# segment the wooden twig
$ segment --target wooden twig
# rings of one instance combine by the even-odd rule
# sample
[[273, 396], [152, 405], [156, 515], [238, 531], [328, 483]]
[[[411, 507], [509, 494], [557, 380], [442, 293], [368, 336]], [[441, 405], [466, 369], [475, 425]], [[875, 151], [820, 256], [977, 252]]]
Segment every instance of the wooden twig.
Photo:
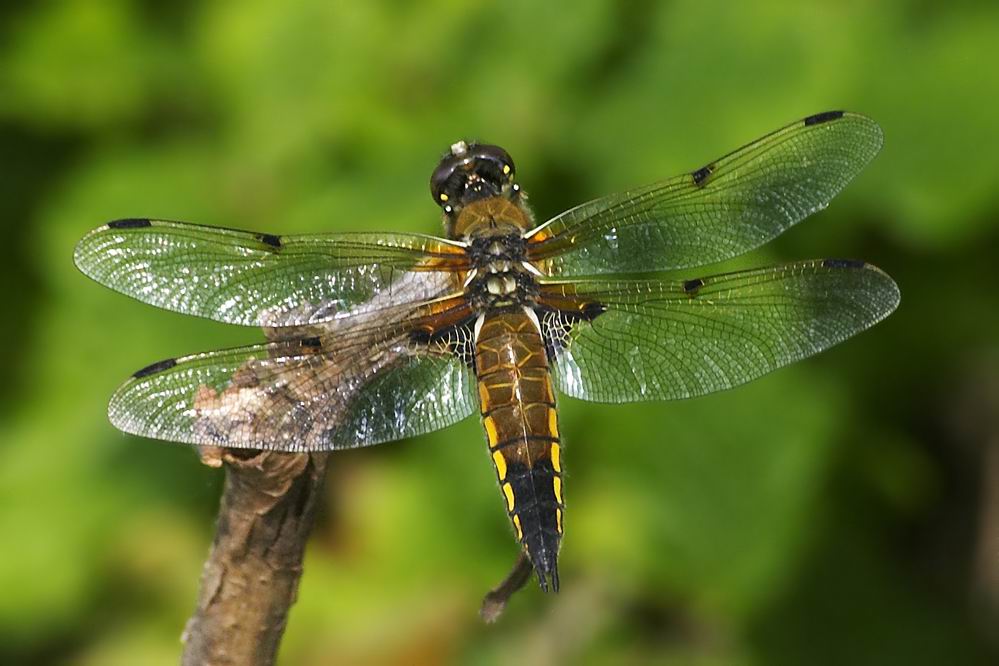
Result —
[[504, 580], [484, 597], [480, 610], [480, 615], [485, 622], [490, 624], [496, 621], [503, 612], [510, 597], [524, 586], [532, 575], [533, 567], [525, 553], [521, 551], [511, 571]]
[[182, 637], [184, 644], [182, 663], [186, 665], [261, 665], [274, 663], [291, 605], [295, 602], [306, 540], [311, 530], [319, 501], [328, 458], [328, 454], [296, 454], [229, 449], [206, 448], [200, 450], [202, 461], [211, 466], [226, 468], [226, 478], [213, 545], [203, 570], [196, 610], [188, 622]]
[[[328, 453], [298, 454], [207, 447], [198, 450], [204, 464], [214, 467], [225, 467], [226, 476], [214, 542], [204, 567], [196, 609], [182, 635], [184, 665], [273, 665], [291, 608], [296, 598], [306, 541], [313, 525], [328, 462]], [[508, 600], [530, 580], [534, 568], [522, 551], [508, 576], [484, 597], [480, 613], [485, 622], [494, 623], [504, 611]]]

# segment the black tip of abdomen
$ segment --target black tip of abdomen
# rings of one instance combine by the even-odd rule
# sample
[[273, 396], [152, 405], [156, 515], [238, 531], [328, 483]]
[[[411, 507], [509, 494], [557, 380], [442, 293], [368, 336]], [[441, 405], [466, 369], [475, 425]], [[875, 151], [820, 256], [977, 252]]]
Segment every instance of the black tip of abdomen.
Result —
[[559, 578], [556, 564], [555, 570], [551, 572], [550, 575], [552, 590], [554, 593], [558, 593], [559, 589]]
[[557, 533], [542, 529], [535, 534], [525, 539], [526, 550], [534, 568], [537, 576], [540, 588], [545, 592], [559, 592], [558, 557], [560, 537]]
[[535, 570], [541, 590], [546, 593], [551, 592], [557, 593], [559, 590], [559, 578], [556, 564], [553, 570], [548, 572], [544, 572], [536, 566]]

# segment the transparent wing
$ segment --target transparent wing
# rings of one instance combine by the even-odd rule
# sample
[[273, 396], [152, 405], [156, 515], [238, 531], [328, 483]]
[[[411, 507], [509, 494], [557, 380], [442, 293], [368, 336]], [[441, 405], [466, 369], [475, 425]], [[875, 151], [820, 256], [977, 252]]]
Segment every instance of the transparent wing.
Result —
[[890, 314], [899, 302], [899, 289], [889, 276], [869, 264], [845, 260], [816, 260], [684, 281], [599, 281], [552, 284], [543, 287], [542, 302], [552, 308], [542, 319], [546, 339], [554, 351], [553, 373], [556, 386], [569, 395], [591, 401], [610, 402], [687, 398], [733, 387], [823, 350], [871, 326]]
[[135, 219], [109, 223], [91, 231], [77, 245], [74, 258], [79, 269], [97, 282], [144, 302], [169, 310], [247, 326], [294, 326], [325, 321], [348, 313], [352, 307], [364, 303], [367, 310], [421, 301], [442, 295], [456, 286], [451, 271], [466, 264], [464, 250], [457, 245], [434, 237], [417, 235], [360, 233], [292, 236], [277, 236], [176, 222]]
[[529, 258], [544, 265], [553, 276], [576, 276], [623, 272], [659, 271], [703, 265], [728, 259], [764, 244], [804, 218], [821, 209], [876, 155], [882, 144], [882, 133], [876, 122], [855, 113], [827, 112], [793, 123], [695, 171], [657, 183], [583, 204], [552, 219], [528, 240]]
[[259, 345], [205, 353], [164, 361], [138, 371], [113, 394], [108, 410], [110, 421], [124, 432], [158, 439], [202, 445], [290, 451], [319, 451], [372, 445], [441, 429], [467, 417], [477, 409], [474, 374], [467, 363], [472, 332], [463, 326], [453, 327], [448, 335], [419, 343], [410, 333], [410, 326], [375, 326], [313, 337], [283, 339]]

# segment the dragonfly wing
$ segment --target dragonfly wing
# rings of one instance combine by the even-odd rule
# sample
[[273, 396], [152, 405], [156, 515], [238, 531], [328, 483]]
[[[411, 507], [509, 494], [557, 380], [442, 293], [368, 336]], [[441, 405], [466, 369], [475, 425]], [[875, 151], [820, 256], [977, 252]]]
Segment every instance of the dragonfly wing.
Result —
[[351, 233], [295, 236], [278, 236], [177, 222], [137, 219], [116, 221], [94, 229], [77, 244], [74, 259], [80, 270], [101, 284], [142, 301], [169, 310], [240, 325], [272, 327], [304, 325], [340, 317], [362, 303], [369, 309], [418, 302], [442, 295], [458, 286], [451, 271], [466, 264], [463, 248], [440, 238], [410, 234]]
[[529, 258], [545, 267], [551, 276], [573, 276], [669, 270], [718, 262], [746, 252], [768, 242], [805, 217], [825, 207], [881, 149], [883, 132], [875, 122], [861, 115], [842, 112], [827, 112], [793, 123], [689, 173], [643, 187], [583, 204], [552, 219], [529, 239]]
[[550, 308], [542, 318], [542, 329], [554, 355], [553, 370], [555, 385], [570, 396], [598, 402], [624, 402], [659, 399], [683, 399], [733, 387], [830, 347], [880, 321], [894, 310], [899, 300], [899, 289], [889, 276], [867, 263], [842, 260], [815, 260], [684, 281], [592, 281], [553, 283], [543, 286], [541, 302]]
[[158, 439], [204, 445], [289, 451], [320, 451], [365, 446], [430, 432], [458, 422], [477, 410], [474, 374], [470, 367], [472, 331], [465, 325], [451, 327], [446, 336], [429, 339], [413, 336], [411, 325], [362, 327], [312, 337], [279, 339], [270, 343], [194, 355], [157, 363], [137, 372], [114, 393], [108, 408], [111, 423], [125, 432]]

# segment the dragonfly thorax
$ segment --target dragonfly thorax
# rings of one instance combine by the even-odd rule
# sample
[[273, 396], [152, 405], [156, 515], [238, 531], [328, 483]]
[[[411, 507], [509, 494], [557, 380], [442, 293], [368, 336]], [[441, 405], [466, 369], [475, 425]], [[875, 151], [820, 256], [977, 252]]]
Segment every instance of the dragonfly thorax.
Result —
[[472, 300], [473, 305], [479, 312], [495, 309], [534, 303], [538, 291], [535, 272], [526, 260], [525, 241], [518, 231], [482, 234], [469, 239], [468, 251], [472, 261], [473, 269], [466, 280], [466, 290]]

